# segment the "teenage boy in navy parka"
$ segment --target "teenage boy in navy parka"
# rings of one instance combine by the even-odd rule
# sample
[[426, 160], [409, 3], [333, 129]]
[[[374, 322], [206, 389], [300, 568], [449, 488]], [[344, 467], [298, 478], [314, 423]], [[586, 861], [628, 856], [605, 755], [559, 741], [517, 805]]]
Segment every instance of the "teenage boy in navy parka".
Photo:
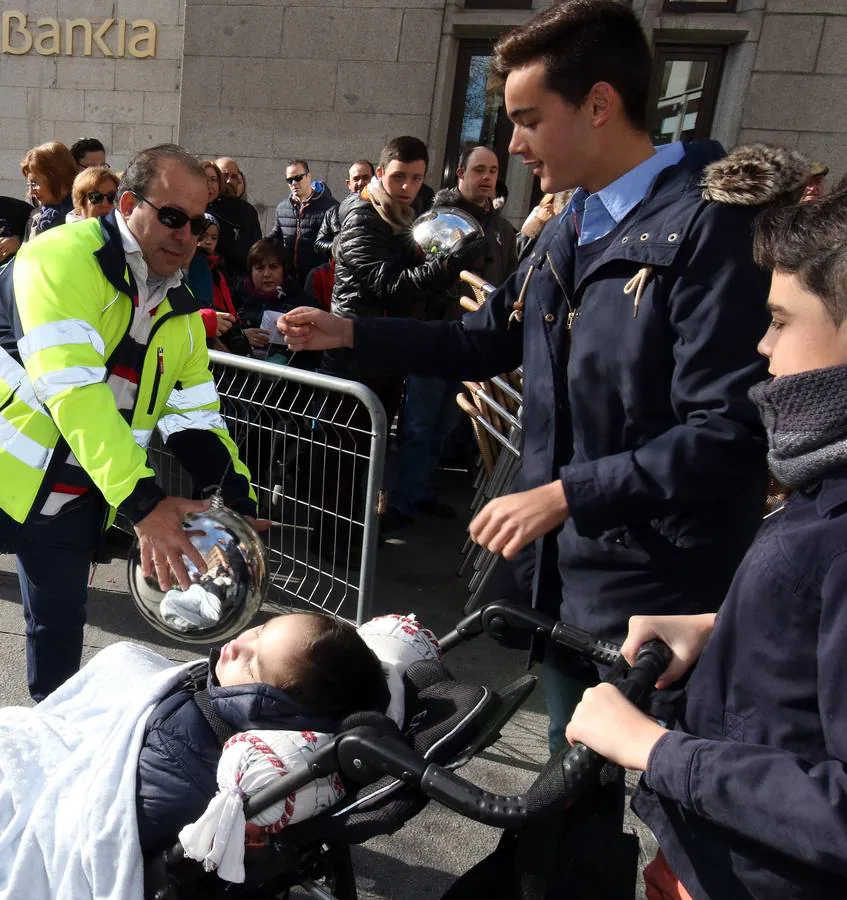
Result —
[[659, 685], [674, 683], [696, 660], [677, 731], [668, 731], [633, 708], [609, 684], [587, 691], [568, 729], [569, 740], [580, 740], [623, 765], [646, 773], [632, 805], [657, 837], [662, 852], [644, 875], [672, 886], [666, 896], [719, 900], [814, 900], [847, 896], [847, 693], [844, 689], [844, 662], [847, 645], [847, 193], [766, 214], [757, 227], [756, 258], [774, 275], [768, 304], [773, 319], [759, 346], [774, 378], [751, 389], [769, 436], [769, 463], [776, 478], [795, 492], [769, 516], [739, 568], [718, 616], [634, 617], [623, 652], [630, 660], [643, 642], [657, 635], [669, 644], [675, 656]]
[[[421, 323], [381, 318], [341, 321], [312, 310], [288, 314], [281, 326], [296, 347], [352, 346], [356, 363], [378, 365], [383, 370], [477, 380], [524, 365], [522, 466], [516, 493], [489, 502], [471, 525], [471, 536], [489, 549], [510, 559], [534, 541], [533, 601], [540, 609], [609, 639], [624, 639], [629, 616], [646, 608], [659, 614], [716, 610], [762, 516], [766, 476], [764, 434], [747, 390], [765, 374], [754, 347], [766, 323], [767, 276], [752, 263], [752, 222], [757, 208], [710, 202], [702, 198], [702, 169], [724, 153], [715, 142], [676, 143], [655, 153], [645, 126], [651, 62], [646, 40], [632, 11], [614, 0], [571, 0], [546, 10], [502, 39], [495, 49], [495, 63], [506, 77], [505, 101], [515, 128], [509, 152], [523, 156], [547, 193], [577, 187], [571, 207], [546, 227], [533, 251], [480, 311], [459, 322]], [[564, 725], [583, 690], [584, 679], [562, 679], [553, 663], [544, 672], [553, 747], [564, 742]]]

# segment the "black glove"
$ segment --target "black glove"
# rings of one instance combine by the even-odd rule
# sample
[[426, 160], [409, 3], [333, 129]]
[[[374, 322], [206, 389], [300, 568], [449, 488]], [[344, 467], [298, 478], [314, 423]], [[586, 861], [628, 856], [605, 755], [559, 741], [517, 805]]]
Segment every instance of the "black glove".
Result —
[[445, 266], [452, 277], [458, 278], [460, 272], [465, 269], [471, 269], [478, 265], [487, 252], [488, 240], [483, 234], [463, 242], [456, 250], [445, 257]]

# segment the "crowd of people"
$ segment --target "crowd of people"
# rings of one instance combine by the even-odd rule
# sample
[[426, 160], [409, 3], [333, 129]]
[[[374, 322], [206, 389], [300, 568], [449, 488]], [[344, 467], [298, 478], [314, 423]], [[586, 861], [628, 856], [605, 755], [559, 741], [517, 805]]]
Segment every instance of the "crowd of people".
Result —
[[[35, 146], [21, 161], [28, 199], [0, 198], [0, 548], [17, 552], [27, 626], [30, 693], [42, 699], [79, 667], [88, 565], [104, 522], [117, 509], [136, 526], [145, 574], [186, 585], [182, 554], [204, 568], [181, 529], [182, 515], [204, 504], [164, 496], [146, 462], [146, 441], [155, 425], [199, 484], [222, 482], [227, 503], [256, 520], [256, 498], [220, 413], [205, 347], [321, 370], [369, 385], [398, 429], [396, 469], [383, 531], [409, 526], [418, 515], [452, 516], [432, 487], [446, 437], [456, 425], [456, 385], [524, 367], [523, 458], [514, 491], [487, 504], [470, 525], [472, 539], [511, 563], [504, 593], [605, 639], [621, 641], [630, 661], [643, 641], [658, 635], [674, 653], [647, 718], [601, 679], [606, 672], [547, 649], [542, 662], [551, 754], [578, 740], [644, 775], [633, 805], [657, 836], [662, 851], [647, 872], [651, 900], [837, 896], [847, 885], [847, 722], [838, 675], [847, 633], [844, 598], [847, 421], [839, 397], [847, 370], [847, 183], [825, 192], [826, 167], [793, 150], [759, 144], [726, 151], [708, 139], [653, 147], [645, 118], [653, 62], [636, 15], [615, 0], [563, 0], [499, 40], [494, 56], [514, 130], [509, 150], [530, 166], [545, 194], [517, 234], [498, 208], [500, 161], [488, 146], [462, 147], [455, 185], [427, 190], [429, 155], [425, 142], [407, 135], [388, 140], [377, 161], [353, 160], [341, 203], [299, 157], [281, 167], [287, 188], [267, 237], [247, 196], [247, 177], [232, 157], [202, 160], [171, 144], [140, 151], [124, 173], [113, 173], [96, 138]], [[620, 779], [596, 788], [590, 798], [598, 853], [575, 861], [566, 874], [571, 897], [619, 896], [625, 851], [620, 844], [623, 787]], [[411, 223], [429, 207], [457, 207], [479, 224], [479, 236], [442, 255], [425, 255], [409, 237]], [[471, 270], [498, 288], [478, 312], [461, 317], [459, 273]], [[556, 827], [530, 838], [549, 847], [550, 880], [557, 877]], [[778, 500], [762, 526], [769, 476]], [[339, 492], [357, 491], [352, 478], [339, 471]]]

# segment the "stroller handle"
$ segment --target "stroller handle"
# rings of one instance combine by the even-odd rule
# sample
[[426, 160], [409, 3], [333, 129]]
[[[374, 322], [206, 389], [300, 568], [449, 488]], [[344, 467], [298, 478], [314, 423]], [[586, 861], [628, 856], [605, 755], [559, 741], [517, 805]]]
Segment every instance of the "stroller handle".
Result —
[[[503, 796], [491, 793], [469, 782], [455, 773], [434, 765], [426, 767], [420, 782], [421, 792], [443, 805], [475, 821], [501, 828], [513, 828], [547, 815], [560, 813], [572, 805], [598, 775], [605, 762], [604, 758], [584, 745], [577, 744], [561, 751], [549, 761], [525, 795]], [[643, 704], [658, 678], [666, 669], [671, 657], [670, 649], [662, 641], [653, 640], [642, 646], [635, 664], [618, 686], [624, 695], [637, 705]]]
[[460, 621], [455, 628], [439, 640], [442, 652], [447, 652], [462, 642], [468, 641], [484, 632], [495, 639], [502, 639], [511, 631], [530, 632], [557, 645], [574, 651], [582, 657], [605, 666], [612, 666], [620, 661], [620, 650], [616, 644], [596, 638], [588, 632], [552, 618], [535, 610], [503, 603], [493, 603], [479, 609]]

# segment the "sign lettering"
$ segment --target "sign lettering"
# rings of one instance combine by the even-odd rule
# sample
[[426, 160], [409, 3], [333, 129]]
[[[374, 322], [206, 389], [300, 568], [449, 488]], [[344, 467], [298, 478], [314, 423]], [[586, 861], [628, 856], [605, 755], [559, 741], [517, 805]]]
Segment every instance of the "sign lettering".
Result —
[[117, 58], [128, 56], [139, 59], [156, 57], [157, 32], [157, 26], [149, 19], [140, 19], [129, 22], [110, 18], [95, 26], [90, 20], [81, 18], [65, 19], [63, 28], [59, 20], [51, 17], [38, 18], [34, 26], [30, 24], [25, 13], [18, 10], [3, 11], [0, 26], [0, 53], [20, 56], [32, 52], [44, 56], [55, 56], [59, 55], [92, 57], [95, 46], [99, 56]]

